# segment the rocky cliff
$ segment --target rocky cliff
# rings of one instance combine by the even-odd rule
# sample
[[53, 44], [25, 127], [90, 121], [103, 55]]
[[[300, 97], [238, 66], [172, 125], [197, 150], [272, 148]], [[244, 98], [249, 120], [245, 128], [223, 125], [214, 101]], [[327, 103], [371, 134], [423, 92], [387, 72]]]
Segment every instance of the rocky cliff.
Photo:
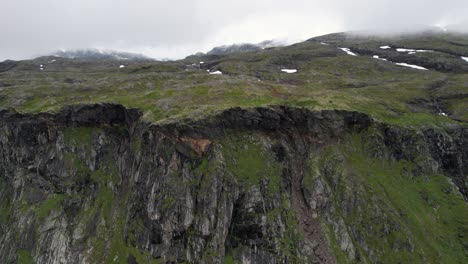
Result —
[[444, 129], [427, 128], [413, 129], [382, 124], [361, 113], [344, 111], [312, 111], [300, 108], [276, 107], [227, 110], [207, 119], [155, 125], [140, 121], [140, 111], [111, 104], [69, 106], [54, 114], [20, 114], [11, 109], [0, 111], [0, 263], [462, 263], [468, 260], [468, 162], [468, 129], [462, 125]]

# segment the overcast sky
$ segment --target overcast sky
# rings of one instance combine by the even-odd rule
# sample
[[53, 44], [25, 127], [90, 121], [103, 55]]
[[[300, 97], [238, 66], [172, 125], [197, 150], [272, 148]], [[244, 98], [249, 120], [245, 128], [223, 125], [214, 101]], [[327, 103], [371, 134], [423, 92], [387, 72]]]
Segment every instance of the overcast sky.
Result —
[[370, 29], [380, 32], [394, 32], [429, 25], [459, 25], [458, 28], [468, 30], [468, 0], [293, 0], [166, 0], [0, 0], [0, 61], [7, 59], [25, 59], [49, 53], [59, 49], [100, 48], [143, 53], [154, 58], [181, 58], [198, 51], [206, 51], [217, 45], [246, 42], [255, 43], [269, 39], [279, 39], [291, 43], [322, 34], [348, 30]]

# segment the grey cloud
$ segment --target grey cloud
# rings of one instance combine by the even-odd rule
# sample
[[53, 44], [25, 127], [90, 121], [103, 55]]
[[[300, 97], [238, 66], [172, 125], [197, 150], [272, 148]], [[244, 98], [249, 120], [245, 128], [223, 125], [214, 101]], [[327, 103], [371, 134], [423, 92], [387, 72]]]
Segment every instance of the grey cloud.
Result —
[[256, 42], [273, 38], [297, 41], [317, 35], [338, 31], [368, 29], [382, 33], [397, 32], [427, 25], [455, 25], [451, 28], [461, 31], [468, 31], [467, 25], [468, 1], [462, 0], [429, 1], [423, 0], [406, 1], [402, 0], [327, 0], [289, 0], [285, 1], [249, 0], [225, 1], [195, 0], [43, 0], [0, 0], [0, 59], [24, 59], [49, 53], [59, 49], [102, 48], [141, 52], [153, 57], [166, 58], [180, 58], [191, 53], [208, 50], [212, 46], [237, 42]]

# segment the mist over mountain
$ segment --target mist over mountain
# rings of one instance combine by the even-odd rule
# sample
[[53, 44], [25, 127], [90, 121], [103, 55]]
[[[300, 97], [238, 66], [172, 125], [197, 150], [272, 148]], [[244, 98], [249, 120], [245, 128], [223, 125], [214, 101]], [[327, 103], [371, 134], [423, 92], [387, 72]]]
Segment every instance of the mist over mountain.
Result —
[[220, 1], [215, 4], [209, 0], [200, 0], [179, 2], [135, 0], [137, 2], [104, 0], [98, 1], [84, 0], [73, 4], [52, 0], [34, 1], [20, 0], [4, 2], [0, 11], [0, 24], [9, 26], [1, 28], [0, 60], [11, 59], [15, 60], [29, 59], [61, 49], [70, 50], [92, 48], [103, 48], [144, 54], [153, 58], [182, 58], [199, 51], [206, 52], [214, 47], [230, 43], [257, 43], [266, 39], [286, 39], [288, 44], [304, 40], [308, 38], [334, 32], [360, 30], [370, 28], [375, 32], [384, 33], [412, 30], [420, 25], [438, 25], [447, 26], [454, 25], [453, 30], [468, 31], [467, 18], [468, 2], [463, 0], [431, 1], [414, 0], [410, 1], [396, 0], [362, 0], [354, 1], [332, 0], [328, 1], [308, 0], [275, 1], [258, 0]]
[[79, 50], [60, 50], [49, 55], [52, 56], [70, 59], [89, 60], [118, 60], [122, 61], [131, 60], [153, 60], [145, 55], [135, 53], [114, 51], [112, 50], [88, 49], [81, 49]]
[[256, 44], [244, 43], [228, 45], [224, 45], [217, 47], [214, 48], [206, 53], [206, 55], [221, 55], [233, 53], [246, 52], [256, 51], [267, 48], [284, 46], [285, 44], [281, 42], [277, 41], [270, 40], [266, 40]]

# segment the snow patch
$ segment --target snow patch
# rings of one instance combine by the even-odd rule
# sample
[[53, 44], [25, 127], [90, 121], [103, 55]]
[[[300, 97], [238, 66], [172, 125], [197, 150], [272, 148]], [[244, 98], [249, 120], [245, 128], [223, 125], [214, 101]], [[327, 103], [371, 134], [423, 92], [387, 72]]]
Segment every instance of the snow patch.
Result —
[[222, 72], [218, 70], [213, 72], [207, 71], [210, 73], [208, 74], [215, 75], [221, 75], [222, 73]]
[[439, 115], [443, 116], [447, 116], [449, 115], [443, 112], [442, 112], [440, 113], [439, 114]]
[[461, 59], [466, 60], [464, 61], [468, 62], [468, 57], [461, 57]]
[[204, 64], [203, 60], [202, 62], [201, 60], [199, 64]]
[[297, 69], [281, 69], [282, 72], [289, 73], [296, 73], [297, 71]]
[[399, 52], [408, 52], [408, 54], [413, 54], [427, 52], [434, 52], [431, 50], [420, 50], [410, 49], [400, 48], [395, 49]]
[[353, 56], [357, 56], [358, 55], [352, 52], [351, 51], [349, 48], [338, 48], [345, 52], [349, 55]]
[[380, 49], [391, 49], [391, 47], [387, 45], [388, 46], [380, 46]]
[[388, 60], [384, 58], [380, 58], [378, 55], [374, 55], [373, 58], [376, 59], [384, 61], [386, 61]]
[[408, 64], [406, 63], [396, 63], [396, 65], [406, 67], [408, 67], [420, 70], [429, 70], [425, 68], [420, 66]]
[[320, 42], [321, 45], [329, 45], [329, 44], [324, 42]]
[[119, 68], [125, 68], [125, 66], [124, 65], [120, 65]]
[[413, 49], [397, 48], [396, 50], [399, 52], [415, 52], [415, 50]]

